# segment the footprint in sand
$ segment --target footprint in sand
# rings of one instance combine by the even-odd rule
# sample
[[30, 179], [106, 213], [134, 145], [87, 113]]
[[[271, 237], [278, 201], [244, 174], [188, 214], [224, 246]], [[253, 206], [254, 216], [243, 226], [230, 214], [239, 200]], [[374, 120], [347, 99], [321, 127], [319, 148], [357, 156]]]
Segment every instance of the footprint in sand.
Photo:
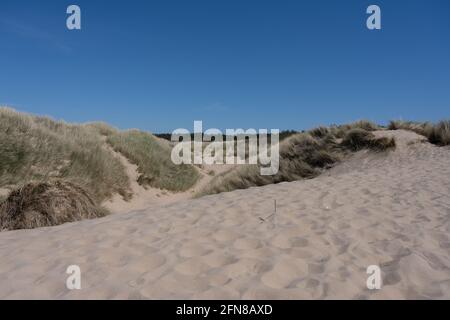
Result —
[[309, 263], [308, 266], [308, 272], [311, 274], [320, 274], [324, 272], [325, 271], [325, 267], [324, 263]]
[[278, 248], [283, 249], [289, 249], [295, 247], [306, 247], [309, 243], [309, 242], [306, 238], [300, 237], [291, 237], [284, 235], [278, 235], [271, 241], [272, 245]]

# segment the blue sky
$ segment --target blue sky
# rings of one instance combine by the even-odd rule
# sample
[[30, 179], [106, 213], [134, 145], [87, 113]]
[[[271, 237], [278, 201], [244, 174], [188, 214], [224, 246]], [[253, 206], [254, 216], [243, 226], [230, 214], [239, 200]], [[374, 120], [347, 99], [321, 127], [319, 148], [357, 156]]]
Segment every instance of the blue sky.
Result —
[[[195, 0], [109, 1], [101, 0], [43, 1], [1, 0], [0, 8], [0, 104], [12, 106], [18, 110], [47, 115], [72, 122], [102, 120], [121, 128], [139, 128], [156, 132], [170, 131], [182, 127], [192, 130], [194, 120], [203, 120], [205, 128], [259, 128], [306, 129], [320, 124], [343, 123], [364, 118], [383, 123], [391, 119], [431, 120], [435, 121], [450, 116], [450, 0], [373, 1], [355, 0], [336, 1], [236, 0]], [[66, 7], [71, 4], [80, 5], [82, 13], [82, 31], [69, 31], [66, 27]], [[380, 5], [382, 12], [382, 31], [371, 31], [366, 28], [366, 8], [371, 4]]]

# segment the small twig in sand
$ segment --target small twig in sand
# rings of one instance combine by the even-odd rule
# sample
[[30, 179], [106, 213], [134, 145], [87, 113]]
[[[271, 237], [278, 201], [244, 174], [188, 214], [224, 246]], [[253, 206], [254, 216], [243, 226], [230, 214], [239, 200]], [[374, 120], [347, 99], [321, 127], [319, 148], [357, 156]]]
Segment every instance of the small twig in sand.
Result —
[[276, 224], [276, 219], [275, 221], [277, 208], [276, 200], [274, 200], [274, 213], [264, 218], [260, 217], [259, 218], [261, 222], [261, 223], [265, 222], [269, 219], [273, 217], [274, 217], [274, 224]]

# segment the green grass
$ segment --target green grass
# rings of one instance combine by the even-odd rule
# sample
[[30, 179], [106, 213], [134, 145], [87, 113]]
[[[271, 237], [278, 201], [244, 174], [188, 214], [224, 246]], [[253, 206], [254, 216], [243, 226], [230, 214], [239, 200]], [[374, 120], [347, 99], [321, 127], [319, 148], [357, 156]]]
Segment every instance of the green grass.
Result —
[[140, 175], [138, 181], [141, 185], [148, 185], [154, 187], [175, 191], [183, 191], [188, 189], [194, 185], [199, 178], [199, 174], [193, 166], [189, 165], [174, 165], [170, 158], [171, 150], [168, 144], [163, 143], [149, 133], [136, 130], [128, 130], [130, 131], [112, 133], [107, 138], [107, 142], [112, 146], [115, 151], [119, 152], [128, 158], [133, 163], [137, 165]]
[[54, 179], [64, 179], [75, 183], [87, 189], [96, 201], [101, 202], [116, 192], [126, 197], [129, 191], [129, 182], [123, 166], [112, 154], [103, 148], [103, 143], [99, 134], [90, 127], [82, 125], [73, 125], [43, 117], [39, 117], [17, 112], [8, 108], [0, 108], [0, 187], [9, 186], [19, 186], [31, 181], [42, 182]]
[[102, 122], [82, 124], [69, 124], [63, 121], [56, 121], [50, 118], [21, 113], [9, 108], [0, 108], [0, 187], [16, 188], [31, 182], [45, 182], [53, 180], [60, 180], [72, 182], [87, 190], [94, 200], [99, 203], [118, 193], [126, 199], [130, 198], [130, 182], [123, 164], [106, 146], [106, 142], [138, 166], [140, 174], [139, 182], [144, 185], [175, 191], [186, 190], [196, 182], [199, 176], [196, 169], [190, 165], [176, 166], [170, 159], [171, 148], [168, 143], [164, 143], [150, 134], [145, 132], [134, 130], [122, 132]]

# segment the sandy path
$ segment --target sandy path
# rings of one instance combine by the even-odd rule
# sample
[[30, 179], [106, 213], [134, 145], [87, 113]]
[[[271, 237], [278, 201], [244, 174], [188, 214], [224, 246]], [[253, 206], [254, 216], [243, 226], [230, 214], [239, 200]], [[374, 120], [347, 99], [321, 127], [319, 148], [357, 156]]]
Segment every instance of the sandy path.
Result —
[[[421, 137], [409, 132], [398, 131], [382, 133], [396, 136], [399, 148], [388, 155], [368, 155], [363, 152], [315, 179], [232, 192], [169, 204], [95, 220], [78, 222], [51, 228], [0, 233], [0, 298], [47, 298], [70, 299], [116, 298], [187, 299], [196, 298], [317, 299], [343, 298], [347, 299], [415, 298], [450, 299], [450, 149], [417, 142]], [[370, 291], [366, 287], [366, 267], [378, 263], [383, 273], [383, 287], [379, 290]], [[65, 286], [67, 265], [79, 264], [82, 274], [82, 290], [69, 291]], [[275, 218], [263, 223], [259, 218], [272, 215], [275, 198], [279, 206]]]
[[[122, 213], [151, 208], [157, 206], [165, 205], [193, 198], [195, 194], [210, 182], [215, 175], [234, 169], [235, 165], [206, 165], [199, 167], [195, 167], [200, 176], [196, 184], [191, 188], [184, 192], [172, 192], [147, 186], [145, 188], [137, 183], [139, 175], [138, 166], [132, 163], [124, 156], [120, 153], [113, 150], [113, 148], [105, 144], [104, 147], [116, 157], [124, 165], [126, 173], [129, 178], [131, 192], [133, 196], [130, 200], [126, 201], [119, 194], [115, 194], [111, 199], [104, 202], [103, 206], [107, 208], [111, 213]], [[213, 176], [209, 173], [213, 171]], [[164, 141], [160, 143], [166, 143]]]

